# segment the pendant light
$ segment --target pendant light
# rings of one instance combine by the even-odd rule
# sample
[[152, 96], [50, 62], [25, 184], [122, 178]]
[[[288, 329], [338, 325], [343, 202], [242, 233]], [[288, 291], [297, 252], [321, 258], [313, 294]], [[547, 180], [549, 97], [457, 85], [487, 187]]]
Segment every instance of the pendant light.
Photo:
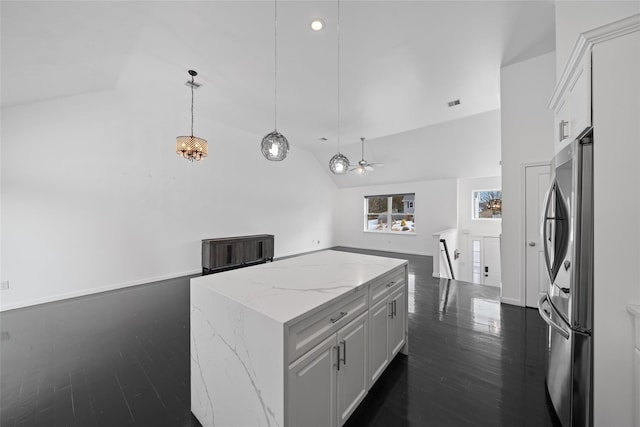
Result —
[[208, 155], [208, 144], [206, 140], [193, 135], [193, 116], [194, 94], [194, 88], [198, 88], [200, 85], [195, 83], [194, 78], [197, 74], [197, 72], [193, 70], [189, 70], [188, 73], [191, 77], [191, 81], [187, 81], [187, 85], [191, 87], [191, 132], [190, 136], [178, 136], [176, 139], [176, 153], [188, 160], [193, 162], [195, 159], [197, 162]]
[[338, 84], [337, 83], [338, 91], [338, 153], [336, 154], [330, 159], [329, 164], [330, 171], [334, 174], [339, 175], [348, 173], [349, 167], [349, 161], [347, 157], [340, 153], [340, 135], [341, 131], [340, 120], [340, 1], [338, 0], [337, 25], [337, 60], [338, 68], [337, 66]]
[[261, 152], [266, 159], [272, 161], [281, 161], [285, 159], [289, 151], [289, 143], [285, 136], [277, 131], [277, 0], [275, 0], [274, 13], [274, 81], [274, 131], [266, 135], [261, 142]]

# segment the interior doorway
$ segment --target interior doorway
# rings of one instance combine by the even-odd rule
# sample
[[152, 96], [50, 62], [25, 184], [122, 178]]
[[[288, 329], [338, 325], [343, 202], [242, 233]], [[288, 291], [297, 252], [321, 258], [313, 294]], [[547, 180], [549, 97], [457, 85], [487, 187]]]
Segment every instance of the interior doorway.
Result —
[[541, 238], [541, 229], [542, 213], [545, 195], [549, 187], [550, 181], [550, 168], [549, 163], [524, 166], [525, 182], [525, 260], [524, 285], [525, 305], [529, 307], [537, 307], [539, 295], [547, 290], [548, 284]]
[[494, 286], [501, 286], [500, 242], [500, 238], [492, 236], [471, 236], [471, 256], [472, 283]]

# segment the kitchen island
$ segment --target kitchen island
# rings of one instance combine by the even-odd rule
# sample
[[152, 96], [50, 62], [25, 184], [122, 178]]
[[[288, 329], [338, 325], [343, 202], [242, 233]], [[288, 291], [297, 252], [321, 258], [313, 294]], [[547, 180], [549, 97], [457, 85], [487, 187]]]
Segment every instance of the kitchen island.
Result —
[[407, 355], [408, 342], [407, 301], [407, 261], [396, 259], [328, 250], [255, 266], [191, 279], [191, 411], [204, 426], [340, 426], [346, 421], [395, 355], [400, 351]]

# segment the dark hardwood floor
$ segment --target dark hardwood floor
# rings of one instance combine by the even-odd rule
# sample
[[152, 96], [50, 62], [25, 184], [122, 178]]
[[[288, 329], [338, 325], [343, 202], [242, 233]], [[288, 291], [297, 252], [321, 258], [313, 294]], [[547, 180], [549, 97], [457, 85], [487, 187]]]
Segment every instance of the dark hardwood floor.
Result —
[[[0, 344], [0, 426], [200, 426], [190, 412], [189, 350], [189, 279], [180, 278], [84, 297], [0, 313], [2, 340]], [[544, 366], [545, 325], [535, 310], [499, 304], [499, 289], [456, 281], [441, 280], [432, 278], [431, 258], [372, 251], [356, 251], [408, 259], [410, 275], [409, 330], [410, 339], [409, 356], [398, 355], [347, 423], [348, 427], [377, 426], [553, 426], [553, 419], [545, 397]]]

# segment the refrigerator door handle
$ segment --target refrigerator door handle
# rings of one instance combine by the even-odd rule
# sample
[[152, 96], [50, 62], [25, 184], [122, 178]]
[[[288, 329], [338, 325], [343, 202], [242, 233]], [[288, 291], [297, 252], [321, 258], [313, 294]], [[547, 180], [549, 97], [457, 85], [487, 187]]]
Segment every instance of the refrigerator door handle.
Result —
[[545, 207], [542, 213], [542, 218], [541, 222], [542, 228], [542, 232], [543, 250], [545, 261], [545, 266], [549, 278], [551, 283], [553, 283], [555, 278], [553, 275], [552, 268], [549, 251], [550, 251], [548, 240], [550, 240], [550, 232], [551, 231], [547, 232], [547, 228], [549, 213], [550, 206], [553, 199], [553, 195], [555, 191], [555, 181], [549, 189], [546, 196], [546, 200]]
[[[570, 335], [570, 332], [566, 330], [561, 326], [557, 323], [553, 321], [551, 317], [551, 313], [543, 308], [543, 306], [548, 300], [548, 294], [545, 294], [540, 297], [538, 301], [538, 310], [543, 320], [553, 329], [557, 331], [560, 335], [566, 339], [569, 339]], [[555, 313], [555, 309], [551, 303], [549, 302], [550, 311], [552, 309]]]

